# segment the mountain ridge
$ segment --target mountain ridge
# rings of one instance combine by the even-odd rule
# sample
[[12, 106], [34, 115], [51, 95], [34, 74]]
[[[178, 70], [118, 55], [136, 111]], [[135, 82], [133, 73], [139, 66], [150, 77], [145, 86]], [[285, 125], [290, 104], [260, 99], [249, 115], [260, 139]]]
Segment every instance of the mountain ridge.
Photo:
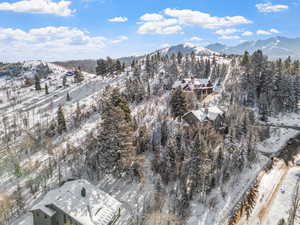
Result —
[[278, 58], [285, 58], [289, 56], [295, 59], [300, 59], [300, 38], [289, 38], [281, 36], [272, 37], [267, 39], [261, 40], [251, 41], [247, 41], [234, 46], [228, 46], [220, 43], [216, 43], [208, 45], [205, 47], [213, 51], [217, 51], [224, 54], [242, 54], [246, 51], [252, 53], [257, 50], [262, 50], [264, 54], [268, 56], [273, 59]]

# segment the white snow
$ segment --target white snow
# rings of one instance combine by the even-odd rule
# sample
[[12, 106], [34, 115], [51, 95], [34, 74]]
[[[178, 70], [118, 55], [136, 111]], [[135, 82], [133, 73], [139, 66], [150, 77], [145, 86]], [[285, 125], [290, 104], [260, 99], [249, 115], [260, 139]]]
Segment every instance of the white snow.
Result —
[[[275, 153], [280, 150], [284, 147], [289, 139], [293, 138], [298, 135], [299, 135], [300, 131], [290, 128], [270, 127], [271, 131], [271, 137], [261, 143], [258, 143], [257, 146], [258, 150], [264, 152], [271, 153]], [[300, 115], [295, 113], [289, 113], [282, 115], [280, 115], [276, 118], [272, 118], [274, 117], [269, 118], [269, 123], [274, 125], [277, 126], [293, 126], [297, 127], [300, 123]]]
[[195, 115], [194, 116], [200, 121], [204, 121], [206, 120], [215, 121], [218, 116], [222, 116], [224, 113], [220, 108], [214, 105], [215, 106], [211, 106], [204, 108], [203, 108], [199, 110], [194, 110], [183, 115], [183, 119], [187, 114], [191, 113]]
[[284, 219], [287, 221], [289, 209], [290, 209], [293, 195], [294, 189], [299, 178], [300, 172], [300, 167], [289, 167], [285, 165], [283, 161], [279, 160], [274, 163], [273, 167], [270, 171], [261, 173], [259, 179], [258, 196], [256, 204], [248, 220], [243, 216], [237, 225], [273, 225], [278, 223], [280, 219]]
[[[107, 225], [111, 221], [118, 215], [118, 211], [122, 209], [121, 203], [106, 193], [97, 188], [85, 180], [77, 180], [75, 181], [70, 181], [66, 183], [61, 187], [57, 189], [51, 191], [47, 193], [43, 200], [31, 209], [32, 211], [38, 209], [39, 209], [51, 216], [55, 214], [55, 210], [50, 209], [47, 205], [53, 205], [55, 206], [72, 217], [72, 218], [85, 225]], [[84, 187], [86, 191], [86, 197], [81, 196], [81, 191]], [[122, 210], [122, 215], [125, 212]]]

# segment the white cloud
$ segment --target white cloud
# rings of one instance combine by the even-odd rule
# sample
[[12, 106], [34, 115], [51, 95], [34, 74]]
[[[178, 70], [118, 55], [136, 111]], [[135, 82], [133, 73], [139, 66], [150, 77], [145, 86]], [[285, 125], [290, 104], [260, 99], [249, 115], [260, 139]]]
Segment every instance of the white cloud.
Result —
[[271, 31], [269, 32], [274, 33], [281, 33], [276, 29], [273, 28], [269, 30]]
[[187, 10], [180, 10], [168, 8], [164, 10], [165, 15], [177, 18], [180, 24], [195, 26], [197, 26], [210, 29], [215, 29], [223, 27], [231, 27], [236, 25], [245, 24], [250, 24], [253, 22], [249, 20], [242, 16], [232, 16], [221, 17], [211, 16], [210, 14], [186, 9]]
[[138, 32], [140, 34], [164, 34], [162, 35], [174, 34], [178, 33], [182, 30], [181, 26], [177, 25], [178, 24], [178, 20], [176, 19], [162, 19], [164, 20], [156, 21], [149, 21], [142, 23], [143, 24], [139, 27]]
[[159, 14], [155, 13], [147, 13], [142, 16], [140, 18], [141, 21], [158, 21], [163, 19], [163, 16]]
[[246, 31], [241, 34], [243, 36], [252, 36], [253, 34], [254, 33], [250, 31]]
[[90, 58], [92, 54], [95, 56], [99, 55], [102, 49], [110, 45], [120, 43], [129, 39], [125, 36], [121, 36], [114, 40], [111, 40], [102, 36], [92, 36], [85, 32], [77, 28], [65, 27], [45, 27], [33, 29], [26, 31], [20, 29], [0, 28], [0, 62], [2, 58], [9, 61], [29, 59], [56, 59], [61, 58], [63, 59], [68, 56], [71, 58], [85, 57]]
[[176, 34], [178, 33], [183, 29], [178, 25], [174, 26], [171, 26], [167, 27], [162, 30], [162, 34]]
[[227, 35], [239, 32], [240, 31], [234, 28], [229, 28], [227, 29], [221, 29], [216, 31], [215, 33], [219, 35]]
[[[198, 11], [188, 10], [181, 10], [166, 8], [161, 14], [153, 13], [147, 13], [140, 17], [138, 32], [140, 34], [175, 34], [181, 32], [183, 26], [196, 26], [208, 29], [216, 29], [226, 27], [230, 27], [243, 24], [249, 24], [254, 23], [242, 16], [236, 16], [216, 17], [209, 14]], [[236, 29], [227, 29], [228, 34], [233, 30], [235, 31]]]
[[110, 22], [115, 22], [122, 23], [128, 21], [128, 18], [124, 17], [115, 17], [108, 20]]
[[269, 30], [257, 30], [256, 34], [261, 35], [270, 35], [274, 33], [281, 33], [276, 29], [273, 28]]
[[271, 32], [264, 30], [257, 30], [256, 34], [261, 35], [270, 35], [271, 33]]
[[26, 13], [47, 14], [53, 14], [59, 16], [69, 16], [71, 15], [76, 11], [69, 8], [71, 1], [60, 0], [59, 2], [54, 2], [51, 0], [21, 0], [23, 1], [13, 2], [15, 3], [4, 2], [0, 3], [0, 11], [5, 11], [22, 12]]
[[234, 35], [233, 36], [227, 35], [223, 35], [219, 37], [219, 39], [224, 40], [235, 40], [240, 39], [240, 36]]
[[190, 41], [202, 41], [203, 39], [199, 37], [194, 37], [190, 38]]
[[277, 4], [279, 5], [274, 5], [270, 2], [266, 2], [268, 3], [264, 3], [256, 4], [256, 8], [257, 8], [259, 12], [268, 13], [274, 12], [278, 12], [286, 10], [289, 8], [288, 5], [283, 5]]

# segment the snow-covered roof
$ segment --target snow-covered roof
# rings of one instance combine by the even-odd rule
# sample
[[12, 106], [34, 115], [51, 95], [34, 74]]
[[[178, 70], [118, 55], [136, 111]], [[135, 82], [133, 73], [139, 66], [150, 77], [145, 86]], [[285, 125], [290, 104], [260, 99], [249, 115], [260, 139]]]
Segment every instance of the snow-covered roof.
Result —
[[182, 80], [179, 80], [175, 81], [175, 82], [172, 87], [175, 89], [176, 88], [183, 88], [187, 85], [188, 85], [192, 88], [190, 89], [198, 88], [195, 86], [200, 86], [207, 87], [208, 83], [209, 83], [209, 79], [205, 79], [191, 78], [186, 78]]
[[[51, 216], [55, 214], [55, 211], [46, 206], [48, 205], [53, 205], [55, 206], [79, 222], [84, 225], [107, 225], [118, 213], [121, 208], [122, 203], [112, 197], [108, 194], [102, 191], [96, 187], [85, 180], [77, 180], [68, 182], [59, 188], [51, 191], [47, 193], [43, 200], [32, 208], [32, 211], [39, 209], [48, 215]], [[83, 188], [86, 190], [86, 196], [82, 198], [81, 192]]]
[[183, 116], [184, 118], [187, 114], [191, 113], [200, 121], [210, 120], [213, 121], [220, 115], [221, 117], [224, 113], [224, 112], [216, 106], [209, 106], [205, 111], [205, 108], [198, 110], [191, 111], [187, 113]]

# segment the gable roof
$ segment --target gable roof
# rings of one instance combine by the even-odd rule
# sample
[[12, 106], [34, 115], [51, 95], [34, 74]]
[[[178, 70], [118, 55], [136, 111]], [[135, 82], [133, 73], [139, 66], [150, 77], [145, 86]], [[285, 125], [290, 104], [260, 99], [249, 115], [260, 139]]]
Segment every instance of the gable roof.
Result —
[[[122, 205], [123, 204], [112, 197], [108, 194], [100, 190], [96, 187], [85, 180], [74, 180], [66, 183], [59, 188], [48, 192], [42, 201], [36, 205], [31, 209], [33, 211], [38, 209], [41, 210], [48, 215], [54, 215], [55, 211], [46, 206], [48, 205], [53, 205], [61, 210], [83, 225], [107, 225], [110, 221], [114, 219]], [[82, 188], [86, 188], [86, 196], [84, 197], [81, 196], [81, 192]]]
[[224, 113], [221, 109], [216, 106], [212, 106], [207, 108], [207, 112], [206, 113], [204, 108], [197, 110], [191, 111], [182, 116], [184, 117], [183, 118], [189, 114], [192, 113], [200, 122], [208, 120], [212, 121], [217, 120], [215, 119], [219, 116], [222, 116]]

